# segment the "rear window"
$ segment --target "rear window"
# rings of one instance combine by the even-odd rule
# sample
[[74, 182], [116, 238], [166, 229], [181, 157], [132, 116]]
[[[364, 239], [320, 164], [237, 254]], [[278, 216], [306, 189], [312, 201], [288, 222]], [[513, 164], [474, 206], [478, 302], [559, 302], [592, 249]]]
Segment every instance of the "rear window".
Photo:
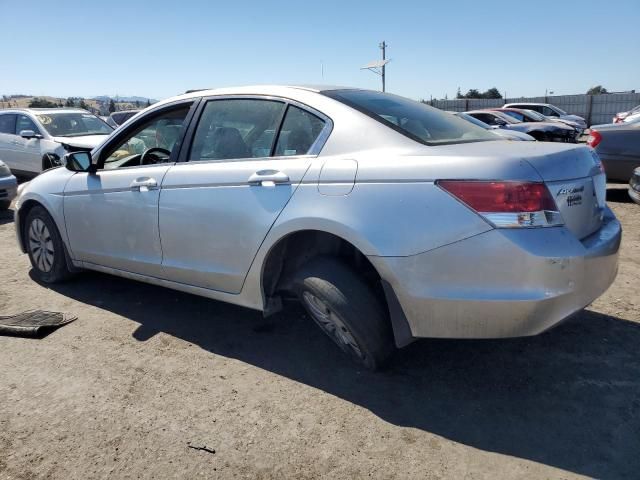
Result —
[[484, 129], [455, 116], [421, 103], [391, 94], [365, 90], [330, 90], [322, 92], [326, 96], [348, 105], [393, 129], [414, 140], [427, 145], [437, 145], [496, 140], [496, 136]]

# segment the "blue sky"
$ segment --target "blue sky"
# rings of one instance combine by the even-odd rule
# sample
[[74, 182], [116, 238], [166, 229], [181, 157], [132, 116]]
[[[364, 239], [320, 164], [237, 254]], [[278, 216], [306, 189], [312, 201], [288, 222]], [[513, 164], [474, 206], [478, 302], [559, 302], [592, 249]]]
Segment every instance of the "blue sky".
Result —
[[601, 84], [610, 90], [640, 90], [640, 1], [494, 1], [331, 1], [188, 1], [40, 1], [0, 0], [0, 49], [2, 60], [0, 94], [19, 93], [56, 96], [135, 95], [163, 98], [180, 93], [187, 89], [261, 83], [324, 83], [379, 89], [380, 78], [358, 67], [380, 56], [379, 42], [384, 39], [388, 44], [387, 91], [417, 99], [455, 95], [456, 89], [497, 87], [510, 96], [543, 95], [546, 87], [558, 94], [583, 93], [592, 85]]

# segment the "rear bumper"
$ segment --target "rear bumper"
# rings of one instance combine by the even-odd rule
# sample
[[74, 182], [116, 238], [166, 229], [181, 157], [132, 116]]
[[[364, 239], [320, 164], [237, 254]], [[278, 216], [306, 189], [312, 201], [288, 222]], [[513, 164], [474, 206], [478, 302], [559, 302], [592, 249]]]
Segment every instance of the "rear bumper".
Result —
[[[580, 242], [564, 227], [537, 229], [494, 230], [421, 254], [408, 257], [369, 257], [385, 281], [391, 286], [399, 303], [412, 337], [467, 338], [500, 338], [535, 335], [547, 329], [588, 305], [605, 291], [615, 279], [618, 266], [618, 253], [621, 237], [621, 225], [607, 207], [603, 227], [597, 232]], [[399, 344], [407, 343], [406, 339], [396, 339]], [[394, 318], [394, 331], [398, 321]]]
[[10, 176], [0, 178], [0, 201], [4, 201], [6, 200], [10, 201], [14, 199], [17, 193], [17, 181], [15, 176], [12, 175]]

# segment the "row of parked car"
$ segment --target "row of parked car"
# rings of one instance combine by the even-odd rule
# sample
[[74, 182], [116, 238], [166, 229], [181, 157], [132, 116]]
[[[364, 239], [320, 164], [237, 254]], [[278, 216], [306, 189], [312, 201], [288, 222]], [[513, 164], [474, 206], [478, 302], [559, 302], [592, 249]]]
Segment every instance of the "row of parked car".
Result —
[[[635, 168], [640, 166], [640, 106], [614, 116], [612, 124], [597, 125], [588, 130], [585, 118], [570, 114], [551, 104], [539, 103], [511, 103], [498, 108], [451, 113], [509, 140], [528, 141], [546, 141], [575, 143], [588, 134], [586, 142], [597, 151], [605, 166], [608, 179], [626, 181], [633, 177]], [[4, 161], [4, 167], [0, 168], [0, 208], [8, 204], [12, 191], [2, 185], [7, 182], [8, 169], [21, 176], [34, 176], [47, 169], [60, 165], [64, 153], [92, 149], [101, 143], [114, 129], [137, 114], [140, 110], [117, 111], [106, 117], [98, 117], [84, 110], [70, 108], [50, 109], [12, 109], [0, 111], [0, 160]]]
[[462, 112], [450, 112], [509, 140], [530, 141], [577, 142], [586, 137], [586, 143], [597, 151], [602, 161], [609, 179], [627, 182], [631, 179], [630, 196], [636, 201], [640, 201], [640, 171], [636, 171], [640, 165], [640, 105], [626, 112], [619, 112], [613, 119], [613, 123], [593, 126], [588, 130], [585, 118], [568, 114], [554, 105], [539, 103], [510, 103], [502, 107]]
[[515, 140], [531, 140], [576, 143], [583, 134], [587, 127], [585, 119], [575, 115], [570, 115], [553, 105], [538, 103], [521, 103], [519, 104], [507, 104], [500, 108], [494, 108], [464, 112], [458, 115], [464, 118], [482, 126], [488, 129], [494, 129], [498, 135]]

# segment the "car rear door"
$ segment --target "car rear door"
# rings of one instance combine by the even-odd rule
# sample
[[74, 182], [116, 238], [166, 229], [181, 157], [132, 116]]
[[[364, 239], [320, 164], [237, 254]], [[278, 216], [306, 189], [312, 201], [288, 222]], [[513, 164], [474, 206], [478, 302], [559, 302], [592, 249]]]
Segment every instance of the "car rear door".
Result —
[[174, 281], [229, 293], [239, 293], [254, 257], [272, 225], [299, 185], [331, 128], [330, 120], [321, 114], [283, 100], [254, 97], [212, 98], [202, 104], [198, 122], [191, 128], [192, 144], [184, 152], [183, 160], [170, 168], [163, 182], [159, 208], [159, 221], [163, 255], [164, 277]]

